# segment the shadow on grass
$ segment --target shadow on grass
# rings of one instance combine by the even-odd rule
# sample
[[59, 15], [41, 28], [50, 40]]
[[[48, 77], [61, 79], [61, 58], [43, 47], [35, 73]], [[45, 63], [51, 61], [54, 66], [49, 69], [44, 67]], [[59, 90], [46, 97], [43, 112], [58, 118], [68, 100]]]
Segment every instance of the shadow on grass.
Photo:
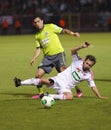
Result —
[[94, 99], [98, 97], [92, 96], [83, 96], [80, 98], [79, 98], [76, 96], [74, 96], [74, 99]]
[[0, 93], [0, 94], [5, 95], [18, 96], [30, 97], [34, 96], [32, 94], [24, 93]]
[[[18, 97], [19, 96], [30, 97], [31, 100], [33, 95], [32, 94], [22, 93], [0, 93], [2, 95], [8, 95]], [[80, 98], [79, 98], [76, 96], [74, 96], [74, 99], [95, 99], [97, 97], [91, 96], [83, 96]]]
[[100, 81], [107, 82], [111, 82], [111, 79], [95, 79], [95, 81]]

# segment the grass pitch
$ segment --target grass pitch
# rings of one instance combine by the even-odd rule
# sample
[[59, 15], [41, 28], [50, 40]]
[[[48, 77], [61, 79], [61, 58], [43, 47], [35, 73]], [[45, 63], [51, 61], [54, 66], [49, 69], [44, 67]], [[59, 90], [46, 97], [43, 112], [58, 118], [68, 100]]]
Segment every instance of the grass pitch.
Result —
[[[35, 44], [34, 35], [7, 36], [0, 36], [0, 130], [110, 130], [111, 128], [111, 72], [110, 68], [111, 64], [111, 54], [110, 56], [111, 50], [111, 33], [82, 33], [80, 38], [75, 38], [70, 36], [62, 35], [61, 34], [60, 39], [65, 50], [67, 57], [67, 65], [69, 65], [71, 61], [70, 50], [72, 47], [82, 43], [84, 41], [89, 41], [93, 46], [89, 48], [81, 50], [79, 53], [83, 58], [88, 54], [94, 54], [97, 58], [97, 64], [92, 68], [94, 72], [95, 76], [95, 81], [98, 88], [102, 96], [109, 96], [109, 99], [97, 99], [88, 86], [86, 82], [79, 84], [79, 86], [83, 92], [83, 97], [79, 99], [76, 96], [75, 90], [73, 90], [74, 95], [74, 99], [71, 101], [56, 101], [55, 105], [50, 109], [44, 109], [41, 105], [40, 100], [35, 100], [31, 99], [31, 96], [37, 93], [37, 89], [33, 86], [24, 86], [16, 89], [13, 82], [13, 78], [16, 76], [22, 78], [20, 79], [25, 79], [29, 78], [34, 77], [36, 71], [37, 65], [39, 65], [43, 56], [41, 55], [33, 66], [32, 68], [30, 65], [30, 61], [34, 53], [36, 45]], [[54, 90], [48, 89], [44, 85], [44, 91], [49, 91], [50, 93], [54, 93]], [[47, 77], [56, 75], [57, 73], [54, 69], [51, 74], [45, 76]]]

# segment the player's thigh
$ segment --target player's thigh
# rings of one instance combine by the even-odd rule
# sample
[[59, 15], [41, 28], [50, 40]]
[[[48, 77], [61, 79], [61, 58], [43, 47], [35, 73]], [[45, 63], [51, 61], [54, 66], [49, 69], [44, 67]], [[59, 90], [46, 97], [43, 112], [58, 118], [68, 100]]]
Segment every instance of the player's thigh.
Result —
[[45, 73], [50, 73], [52, 71], [53, 67], [54, 67], [52, 58], [54, 57], [51, 56], [47, 56], [43, 58], [42, 62], [38, 67], [38, 69], [40, 69], [44, 70]]
[[64, 70], [65, 68], [66, 70], [66, 56], [64, 52], [59, 54], [58, 55], [56, 61], [57, 61], [55, 67], [58, 72], [60, 72]]

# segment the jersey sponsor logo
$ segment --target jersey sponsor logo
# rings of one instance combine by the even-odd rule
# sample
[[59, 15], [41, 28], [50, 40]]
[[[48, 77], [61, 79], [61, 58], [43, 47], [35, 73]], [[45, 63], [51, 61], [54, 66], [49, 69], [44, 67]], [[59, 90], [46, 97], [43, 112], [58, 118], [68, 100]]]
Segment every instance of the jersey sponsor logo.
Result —
[[73, 74], [72, 75], [75, 80], [76, 81], [80, 81], [80, 78], [77, 72], [75, 71], [71, 73]]
[[40, 41], [40, 42], [43, 47], [47, 47], [47, 46], [49, 42], [49, 38], [46, 38]]
[[47, 32], [45, 32], [45, 34], [47, 37], [49, 33]]

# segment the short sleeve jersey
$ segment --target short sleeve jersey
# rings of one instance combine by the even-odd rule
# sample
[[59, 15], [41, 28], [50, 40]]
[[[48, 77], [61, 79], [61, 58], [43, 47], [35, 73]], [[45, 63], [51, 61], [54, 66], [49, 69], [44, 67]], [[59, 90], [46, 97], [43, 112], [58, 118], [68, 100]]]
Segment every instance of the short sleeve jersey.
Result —
[[43, 50], [43, 54], [46, 55], [47, 55], [51, 56], [59, 53], [64, 52], [64, 50], [60, 42], [59, 38], [57, 34], [60, 34], [61, 33], [63, 29], [60, 27], [54, 24], [45, 24], [43, 30], [42, 30], [36, 34], [35, 39], [36, 37], [36, 44], [37, 46], [35, 47], [39, 47]]

